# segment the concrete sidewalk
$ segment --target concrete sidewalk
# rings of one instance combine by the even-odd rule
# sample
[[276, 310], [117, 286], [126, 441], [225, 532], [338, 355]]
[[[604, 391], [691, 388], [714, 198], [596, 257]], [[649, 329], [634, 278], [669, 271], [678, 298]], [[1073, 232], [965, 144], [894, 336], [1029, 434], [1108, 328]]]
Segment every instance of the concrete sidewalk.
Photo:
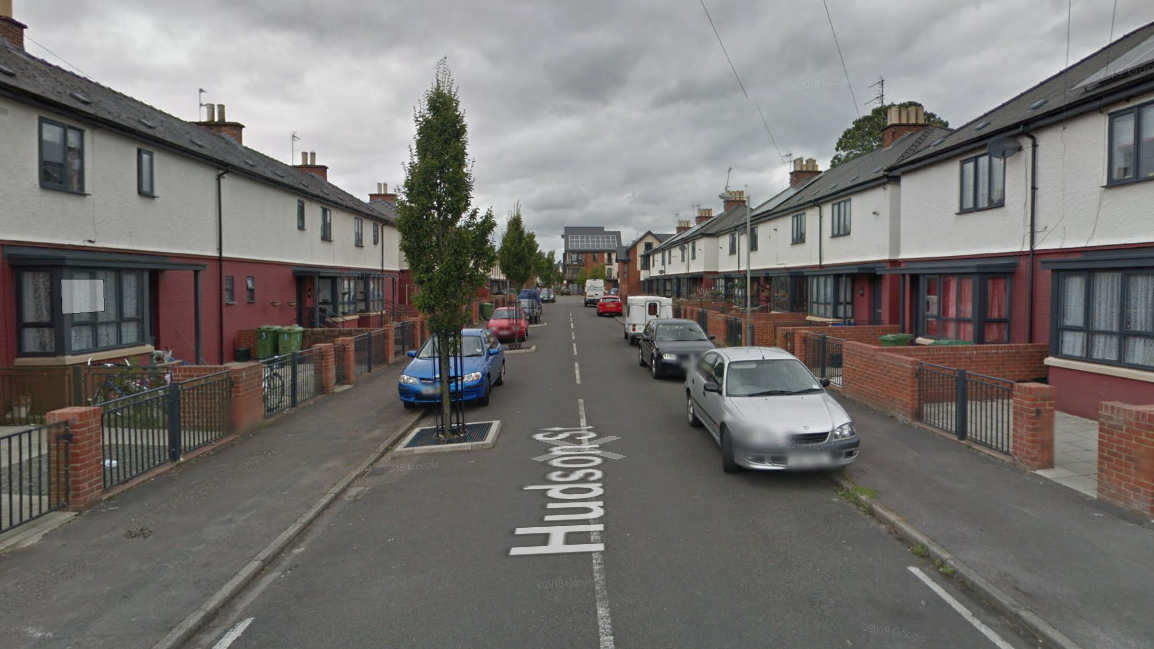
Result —
[[862, 439], [862, 458], [846, 472], [855, 484], [880, 491], [879, 501], [962, 561], [965, 565], [1085, 649], [1150, 649], [1154, 642], [1154, 525], [1016, 466], [985, 455], [925, 429], [906, 425], [845, 398], [840, 400], [853, 419]]
[[51, 532], [34, 545], [0, 556], [0, 637], [5, 648], [64, 647], [147, 649], [155, 644], [207, 600], [391, 436], [419, 416], [402, 408], [396, 393], [396, 381], [405, 364], [399, 363], [368, 375], [351, 388], [324, 397], [273, 420], [260, 429], [107, 501]]

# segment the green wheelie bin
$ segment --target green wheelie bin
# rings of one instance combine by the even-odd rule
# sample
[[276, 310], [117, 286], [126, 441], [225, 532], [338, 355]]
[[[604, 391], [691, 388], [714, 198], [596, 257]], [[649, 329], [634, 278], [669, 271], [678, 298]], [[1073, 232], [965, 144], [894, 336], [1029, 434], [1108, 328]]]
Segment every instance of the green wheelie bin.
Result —
[[487, 321], [491, 318], [494, 311], [494, 304], [490, 302], [484, 302], [480, 304], [480, 315], [482, 320]]
[[880, 340], [883, 347], [890, 347], [909, 346], [914, 337], [912, 334], [898, 333], [893, 333], [880, 336]]
[[277, 352], [278, 339], [281, 327], [274, 325], [264, 325], [257, 328], [257, 359], [265, 359], [275, 356]]
[[296, 325], [281, 327], [278, 338], [278, 355], [285, 355], [293, 352], [297, 352], [301, 351], [304, 328]]

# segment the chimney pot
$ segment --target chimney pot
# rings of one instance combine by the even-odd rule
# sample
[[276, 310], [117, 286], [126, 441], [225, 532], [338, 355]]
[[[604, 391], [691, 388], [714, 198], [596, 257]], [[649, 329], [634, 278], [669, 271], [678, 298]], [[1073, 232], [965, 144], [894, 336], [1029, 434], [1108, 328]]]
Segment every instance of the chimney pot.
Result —
[[24, 32], [27, 26], [13, 18], [12, 0], [0, 0], [0, 40], [6, 39], [16, 48], [20, 50], [24, 50]]
[[216, 107], [214, 103], [206, 103], [206, 122], [215, 122]]
[[307, 166], [308, 164], [308, 152], [302, 151], [301, 156], [301, 166]]
[[315, 151], [313, 151], [309, 153], [309, 165], [311, 166], [315, 166], [316, 164], [316, 156]]
[[12, 0], [0, 0], [0, 17], [6, 17], [10, 18], [13, 17]]
[[227, 122], [225, 111], [225, 104], [217, 104], [217, 122], [222, 123]]

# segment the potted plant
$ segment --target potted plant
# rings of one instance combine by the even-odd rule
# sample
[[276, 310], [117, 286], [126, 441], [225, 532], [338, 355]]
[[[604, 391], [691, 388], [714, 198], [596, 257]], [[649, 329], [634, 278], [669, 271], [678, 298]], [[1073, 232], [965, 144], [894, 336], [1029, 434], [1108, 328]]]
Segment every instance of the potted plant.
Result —
[[279, 300], [274, 300], [269, 304], [274, 307], [279, 307], [281, 303], [280, 302]]

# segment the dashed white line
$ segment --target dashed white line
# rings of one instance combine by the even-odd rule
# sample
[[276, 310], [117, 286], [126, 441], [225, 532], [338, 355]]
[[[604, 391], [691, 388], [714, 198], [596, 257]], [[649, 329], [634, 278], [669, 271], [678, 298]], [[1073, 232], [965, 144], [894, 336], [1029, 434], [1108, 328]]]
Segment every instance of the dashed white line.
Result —
[[[615, 645], [613, 636], [603, 556], [603, 552], [593, 552], [592, 557], [597, 617], [599, 634], [599, 649], [614, 649]], [[578, 399], [579, 417], [580, 426], [583, 428], [587, 426], [583, 399]], [[591, 533], [591, 544], [602, 544], [601, 534], [598, 530]]]
[[571, 334], [573, 340], [575, 340], [575, 332]]
[[579, 385], [581, 384], [580, 374], [579, 369], [579, 365], [576, 361], [574, 364], [575, 370], [576, 384]]
[[235, 626], [214, 645], [213, 649], [227, 649], [232, 643], [238, 639], [249, 625], [253, 622], [254, 618], [250, 617], [240, 622]]
[[575, 357], [577, 354], [577, 347], [575, 341], [573, 344], [573, 353]]
[[1000, 649], [1014, 649], [1011, 645], [1004, 640], [995, 632], [978, 619], [964, 606], [915, 566], [909, 566], [908, 569], [964, 618], [976, 628], [996, 646]]

